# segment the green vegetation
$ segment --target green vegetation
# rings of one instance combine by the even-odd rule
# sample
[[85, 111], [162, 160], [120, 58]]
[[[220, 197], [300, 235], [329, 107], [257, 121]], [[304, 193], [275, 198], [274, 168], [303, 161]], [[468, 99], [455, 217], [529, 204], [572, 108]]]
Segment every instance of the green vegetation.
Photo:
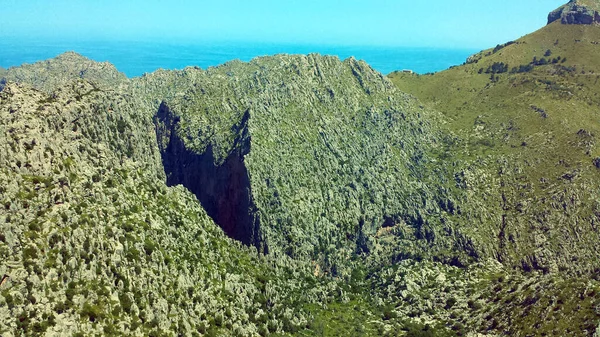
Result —
[[[592, 262], [597, 252], [598, 232], [595, 228], [599, 171], [593, 163], [600, 150], [594, 137], [600, 130], [596, 119], [600, 88], [597, 75], [600, 71], [595, 41], [600, 40], [600, 28], [596, 26], [566, 26], [556, 22], [505, 47], [482, 52], [469, 58], [476, 61], [429, 76], [419, 76], [394, 73], [389, 76], [400, 89], [415, 95], [429, 107], [443, 112], [447, 120], [446, 127], [457, 136], [456, 146], [450, 150], [465, 161], [456, 172], [459, 177], [465, 168], [481, 178], [472, 181], [471, 187], [479, 195], [486, 195], [479, 205], [502, 215], [498, 220], [490, 220], [498, 234], [498, 259], [505, 264], [512, 264], [528, 273], [538, 270], [555, 276], [573, 274], [592, 276], [595, 269]], [[502, 302], [504, 307], [491, 315], [494, 319], [491, 325], [481, 326], [480, 330], [520, 332], [524, 335], [563, 335], [585, 330], [593, 332], [598, 316], [584, 310], [569, 316], [572, 325], [564, 325], [562, 321], [569, 309], [549, 299], [561, 292], [561, 302], [576, 302], [586, 298], [572, 292], [559, 290], [585, 283], [585, 277], [580, 281], [559, 281], [551, 285], [537, 286], [526, 296], [527, 291], [506, 290], [506, 285], [497, 284], [493, 302]], [[478, 301], [471, 300], [467, 303], [471, 310], [489, 310], [489, 304], [482, 306]], [[495, 75], [507, 64], [521, 64], [507, 74]], [[575, 236], [562, 232], [567, 228], [580, 234]], [[522, 316], [501, 318], [512, 311]], [[567, 219], [578, 222], [575, 230]], [[466, 205], [462, 204], [462, 211], [467, 213]], [[566, 200], [580, 200], [572, 204]]]
[[[486, 75], [487, 74], [498, 74], [507, 72], [509, 68], [508, 64], [504, 64], [503, 62], [495, 62], [485, 70]], [[479, 73], [483, 73], [483, 68], [479, 69]]]
[[504, 44], [500, 44], [495, 47], [492, 51], [492, 53], [495, 53], [506, 47], [511, 45], [515, 43], [515, 41], [510, 41]]
[[[395, 73], [389, 76], [402, 91], [363, 62], [314, 55], [265, 57], [246, 63], [237, 61], [206, 70], [159, 71], [129, 81], [107, 64], [98, 64], [71, 53], [46, 62], [12, 69], [3, 76], [30, 84], [7, 83], [0, 98], [0, 335], [297, 336], [382, 336], [557, 335], [590, 336], [600, 322], [598, 265], [599, 161], [597, 110], [600, 61], [595, 56], [600, 27], [563, 26], [555, 23], [529, 36], [474, 55], [464, 65], [433, 75]], [[248, 240], [248, 247], [226, 236], [226, 232]]]

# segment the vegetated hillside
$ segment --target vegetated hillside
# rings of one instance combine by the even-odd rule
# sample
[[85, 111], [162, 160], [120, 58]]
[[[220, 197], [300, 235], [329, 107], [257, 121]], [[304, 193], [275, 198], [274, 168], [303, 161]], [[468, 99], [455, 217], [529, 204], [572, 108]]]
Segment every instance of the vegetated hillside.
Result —
[[[78, 70], [88, 68], [89, 60], [74, 55], [58, 60], [45, 76], [35, 76], [44, 63], [8, 70], [8, 74], [25, 71], [24, 81], [48, 93], [8, 82], [2, 93], [1, 144], [2, 218], [0, 307], [1, 335], [36, 333], [156, 335], [247, 335], [292, 334], [317, 336], [362, 335], [421, 335], [454, 336], [477, 332], [526, 336], [532, 333], [590, 335], [599, 320], [595, 307], [600, 288], [594, 279], [556, 273], [523, 275], [510, 271], [522, 254], [498, 264], [502, 248], [495, 211], [486, 202], [496, 192], [477, 189], [475, 183], [493, 177], [483, 161], [474, 170], [470, 157], [449, 152], [459, 139], [440, 130], [438, 115], [401, 92], [363, 62], [310, 55], [260, 58], [249, 63], [234, 62], [206, 70], [159, 71], [136, 79], [113, 82], [113, 76], [82, 79]], [[225, 233], [259, 250], [240, 245]]]
[[[465, 180], [473, 193], [484, 197], [486, 207], [493, 216], [485, 219], [501, 229], [497, 238], [500, 250], [497, 259], [507, 265], [513, 265], [526, 272], [521, 276], [534, 280], [538, 278], [532, 271], [539, 270], [551, 277], [567, 277], [554, 291], [544, 285], [527, 292], [537, 298], [544, 297], [563, 287], [562, 295], [570, 298], [573, 304], [587, 297], [569, 295], [573, 278], [565, 275], [579, 275], [597, 285], [599, 249], [598, 179], [600, 174], [600, 150], [595, 142], [600, 130], [598, 112], [600, 105], [599, 62], [597, 56], [600, 51], [600, 26], [564, 25], [554, 22], [539, 31], [472, 56], [465, 64], [436, 74], [418, 75], [396, 72], [388, 75], [398, 88], [414, 95], [426, 105], [443, 113], [446, 118], [446, 127], [457, 135], [458, 139], [452, 151], [455, 158], [462, 158], [463, 164], [456, 176], [479, 177]], [[511, 334], [556, 335], [572, 334], [563, 325], [555, 323], [528, 326], [522, 317], [512, 321]], [[532, 301], [517, 301], [502, 290], [494, 295], [494, 301], [502, 302], [505, 312], [516, 311], [528, 316]], [[581, 321], [581, 311], [575, 311], [571, 316], [572, 321]], [[594, 292], [592, 301], [597, 304], [600, 298]], [[592, 330], [586, 328], [585, 335], [592, 335]], [[600, 315], [597, 310], [587, 319]], [[546, 329], [553, 324], [556, 329]]]
[[[340, 328], [332, 322], [338, 321], [343, 329], [377, 335], [407, 326], [408, 317], [384, 318], [382, 299], [372, 300], [364, 272], [350, 273], [351, 262], [338, 259], [338, 266], [324, 261], [314, 261], [279, 247], [274, 241], [271, 250], [281, 253], [264, 256], [227, 238], [208, 216], [196, 198], [182, 187], [166, 187], [165, 172], [187, 158], [168, 158], [162, 139], [170, 131], [175, 145], [178, 136], [167, 122], [171, 109], [177, 110], [179, 105], [170, 103], [155, 106], [161, 92], [173, 102], [184, 95], [179, 88], [220, 91], [227, 81], [198, 69], [156, 74], [161, 80], [142, 78], [139, 83], [123, 82], [113, 90], [109, 90], [112, 77], [97, 76], [90, 81], [80, 79], [78, 68], [88, 68], [89, 61], [74, 54], [47, 62], [9, 70], [7, 76], [22, 72], [22, 80], [48, 92], [42, 93], [24, 84], [5, 82], [0, 103], [2, 114], [2, 190], [1, 282], [0, 331], [6, 336], [34, 333], [61, 334], [124, 334], [129, 335], [218, 334], [253, 335], [303, 331], [309, 334], [334, 333]], [[368, 68], [369, 80], [355, 77], [350, 66], [335, 59], [312, 56], [314, 63], [324, 62], [352, 80], [348, 87], [361, 89], [343, 97], [362, 109], [343, 111], [345, 100], [338, 107], [342, 112], [355, 113], [364, 125], [376, 124], [383, 113], [370, 103], [365, 109], [360, 101], [378, 86], [391, 91], [385, 102], [401, 99], [403, 111], [387, 111], [389, 115], [400, 116], [405, 112], [414, 124], [420, 119], [408, 100], [379, 75]], [[227, 163], [219, 155], [240, 159], [234, 150], [218, 151], [232, 139], [216, 137], [211, 133], [215, 156], [206, 165], [236, 175], [216, 173], [214, 181], [203, 181], [209, 186], [223, 184], [226, 188], [220, 200], [228, 202], [241, 192], [247, 191], [249, 175], [239, 174], [239, 160], [230, 170], [212, 163]], [[360, 247], [374, 246], [368, 239], [347, 238], [340, 244], [335, 233], [335, 248], [321, 256], [346, 257]], [[301, 64], [307, 57], [279, 57], [256, 62], [296, 63]], [[237, 64], [236, 72], [246, 75], [256, 70], [255, 65]], [[328, 304], [339, 306], [342, 317], [329, 319]], [[411, 126], [416, 135], [427, 130], [427, 123]], [[343, 280], [323, 277], [324, 271], [343, 275]], [[317, 229], [313, 235], [288, 226], [306, 237], [324, 236]], [[53, 64], [48, 73], [37, 76], [43, 64]], [[185, 78], [186, 71], [200, 79], [179, 81], [170, 78]], [[235, 229], [238, 223], [244, 224], [244, 217], [229, 222]], [[209, 124], [227, 129], [226, 122]], [[343, 81], [337, 81], [338, 88], [344, 94]], [[63, 69], [71, 69], [70, 75], [61, 76]], [[312, 87], [303, 87], [301, 93], [312, 92]], [[414, 142], [404, 145], [408, 150], [416, 146]], [[285, 156], [273, 156], [273, 167], [279, 159]], [[223, 116], [216, 109], [213, 118]], [[298, 82], [280, 78], [291, 85]], [[320, 103], [312, 102], [312, 107], [318, 109]], [[229, 93], [233, 99], [246, 99]], [[353, 324], [344, 323], [350, 316]], [[240, 90], [233, 84], [229, 90]], [[231, 130], [242, 133], [242, 127]], [[269, 82], [273, 77], [261, 76]]]
[[[456, 213], [457, 198], [462, 193], [440, 167], [432, 162], [433, 154], [443, 151], [445, 136], [437, 131], [435, 114], [422, 108], [416, 100], [396, 90], [390, 82], [365, 63], [350, 59], [343, 62], [333, 57], [280, 55], [256, 60], [249, 63], [233, 62], [206, 71], [192, 66], [181, 71], [159, 71], [125, 82], [114, 82], [113, 77], [97, 76], [91, 78], [100, 88], [113, 86], [130, 97], [137, 108], [154, 117], [158, 141], [168, 185], [182, 184], [194, 193], [212, 218], [231, 236], [264, 252], [285, 255], [312, 262], [323, 272], [348, 277], [356, 256], [368, 253], [386, 261], [406, 257], [439, 259], [465, 265], [479, 256], [473, 239], [461, 234], [462, 223], [445, 219]], [[78, 55], [67, 54], [56, 59], [9, 70], [8, 78], [17, 78], [17, 74], [41, 90], [47, 90], [70, 78], [79, 78], [79, 68], [97, 68]], [[52, 70], [70, 69], [67, 75], [38, 76], [45, 64], [53, 64]]]
[[600, 152], [596, 138], [600, 133], [598, 110], [600, 102], [600, 62], [596, 56], [600, 50], [600, 26], [565, 25], [555, 22], [532, 34], [470, 57], [467, 64], [431, 75], [390, 74], [390, 78], [402, 90], [412, 93], [428, 105], [444, 113], [448, 121], [446, 126], [462, 138], [455, 148], [455, 155], [463, 157], [475, 172], [483, 172], [488, 176], [473, 185], [474, 190], [488, 191], [488, 209], [503, 216], [494, 220], [503, 228], [498, 238], [503, 247], [498, 257], [502, 261], [519, 261], [524, 270], [539, 269], [547, 271], [569, 270], [578, 273], [597, 272], [600, 242], [598, 225], [600, 218], [598, 193], [600, 172]]
[[0, 98], [1, 131], [0, 186], [2, 209], [0, 213], [0, 273], [3, 277], [0, 292], [0, 331], [1, 336], [49, 334], [150, 335], [232, 334], [246, 336], [304, 329], [310, 317], [302, 310], [301, 303], [325, 303], [336, 288], [326, 289], [313, 275], [309, 265], [261, 256], [226, 237], [199, 205], [193, 195], [180, 186], [168, 188], [165, 183], [151, 116], [142, 114], [127, 96], [100, 90], [85, 80], [59, 87], [51, 96], [22, 85], [9, 84], [2, 92]]
[[103, 89], [118, 90], [120, 86], [127, 82], [127, 77], [116, 69], [113, 65], [107, 62], [96, 62], [86, 58], [74, 52], [66, 52], [52, 59], [31, 64], [24, 64], [18, 67], [12, 67], [7, 70], [0, 68], [0, 90], [7, 81], [23, 83], [30, 83], [40, 90], [47, 92], [52, 91], [61, 85], [71, 81], [77, 78], [86, 79], [94, 82], [98, 86]]

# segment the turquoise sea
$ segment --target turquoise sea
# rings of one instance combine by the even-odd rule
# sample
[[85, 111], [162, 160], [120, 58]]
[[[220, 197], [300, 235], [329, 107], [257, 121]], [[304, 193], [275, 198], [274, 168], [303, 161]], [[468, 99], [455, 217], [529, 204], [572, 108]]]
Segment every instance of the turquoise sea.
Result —
[[75, 51], [96, 61], [109, 61], [128, 76], [133, 77], [161, 68], [168, 69], [180, 69], [186, 66], [198, 66], [202, 68], [219, 65], [234, 59], [248, 61], [255, 57], [282, 53], [293, 54], [319, 53], [329, 55], [336, 55], [342, 59], [352, 56], [364, 60], [380, 72], [387, 74], [395, 70], [409, 69], [421, 74], [443, 70], [455, 65], [462, 64], [468, 56], [479, 51], [474, 49], [440, 49], [434, 48], [346, 46], [235, 42], [224, 42], [136, 41], [96, 41], [72, 40], [42, 40], [11, 38], [2, 38], [0, 42], [0, 67], [6, 68], [48, 59], [66, 51]]

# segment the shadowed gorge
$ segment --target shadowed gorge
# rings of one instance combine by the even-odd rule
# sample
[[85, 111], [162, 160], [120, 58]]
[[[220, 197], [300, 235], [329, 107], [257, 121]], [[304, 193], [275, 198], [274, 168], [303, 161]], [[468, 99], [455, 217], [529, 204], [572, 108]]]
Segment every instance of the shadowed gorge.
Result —
[[239, 125], [235, 126], [236, 137], [233, 149], [221, 164], [216, 164], [212, 145], [207, 146], [203, 153], [197, 153], [187, 148], [177, 133], [179, 126], [180, 118], [172, 113], [166, 104], [162, 103], [154, 119], [157, 139], [167, 180], [167, 185], [172, 186], [181, 184], [193, 193], [198, 199], [209, 216], [231, 237], [248, 245], [254, 245], [260, 249], [261, 245], [259, 228], [260, 222], [252, 197], [249, 175], [244, 163], [244, 156], [250, 152], [250, 142], [247, 127], [247, 123], [250, 116], [248, 110], [244, 115]]

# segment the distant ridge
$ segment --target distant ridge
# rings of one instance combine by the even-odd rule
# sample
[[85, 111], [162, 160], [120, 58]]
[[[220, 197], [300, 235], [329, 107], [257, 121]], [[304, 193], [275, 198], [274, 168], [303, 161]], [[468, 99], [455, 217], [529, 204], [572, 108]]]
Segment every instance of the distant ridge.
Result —
[[3, 87], [3, 82], [31, 83], [38, 89], [46, 92], [50, 92], [61, 85], [70, 82], [74, 79], [82, 79], [91, 81], [102, 86], [103, 89], [116, 88], [121, 84], [127, 81], [127, 77], [116, 69], [115, 66], [108, 62], [97, 62], [89, 59], [73, 51], [69, 51], [59, 55], [55, 58], [37, 62], [7, 69], [0, 68], [0, 78], [4, 81], [0, 81], [0, 91]]

